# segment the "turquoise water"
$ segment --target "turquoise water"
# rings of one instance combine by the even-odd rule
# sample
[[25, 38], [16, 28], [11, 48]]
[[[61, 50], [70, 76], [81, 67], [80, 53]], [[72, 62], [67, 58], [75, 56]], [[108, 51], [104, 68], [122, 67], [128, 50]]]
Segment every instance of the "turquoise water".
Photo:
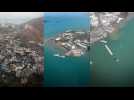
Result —
[[45, 38], [53, 37], [54, 36], [67, 30], [79, 30], [77, 31], [81, 30], [88, 31], [89, 29], [89, 17], [87, 15], [89, 14], [85, 13], [79, 13], [75, 12], [71, 13], [62, 13], [59, 12], [55, 13], [45, 13], [45, 22], [46, 20], [45, 25]]
[[92, 77], [91, 80], [93, 86], [134, 86], [134, 43], [134, 20], [131, 20], [123, 27], [122, 28], [117, 34], [119, 35], [119, 38], [116, 40], [112, 40], [109, 38], [107, 38], [108, 44], [110, 48], [111, 48], [116, 58], [117, 57], [119, 60], [119, 62], [116, 62], [113, 57], [110, 56], [102, 44], [103, 43], [97, 43], [93, 46], [92, 47], [90, 53], [90, 58], [93, 62], [93, 65], [90, 66], [91, 68], [92, 75], [90, 76]]
[[[108, 41], [108, 45], [111, 49], [114, 54], [114, 57], [111, 57], [109, 54], [102, 43], [97, 43], [91, 47], [89, 54], [88, 53], [81, 57], [68, 57], [64, 59], [62, 58], [54, 57], [53, 54], [58, 52], [60, 51], [54, 48], [54, 47], [50, 45], [46, 45], [45, 48], [45, 71], [44, 75], [45, 77], [44, 86], [49, 87], [66, 86], [75, 86], [73, 87], [82, 86], [106, 86], [111, 87], [116, 86], [120, 87], [125, 86], [134, 86], [134, 57], [133, 53], [134, 49], [134, 38], [133, 40], [134, 34], [134, 19], [124, 25], [117, 34], [118, 38], [114, 40], [110, 38], [105, 39]], [[45, 16], [46, 23], [45, 24], [45, 39], [55, 36], [60, 33], [70, 29], [75, 30], [85, 30], [85, 31], [89, 30], [89, 21], [88, 17], [86, 13], [74, 13], [76, 14], [68, 13], [47, 13]], [[115, 57], [119, 59], [119, 62], [115, 62]], [[89, 60], [93, 62], [93, 64], [89, 66]], [[89, 57], [90, 54], [90, 59]]]
[[[59, 86], [61, 87], [63, 86], [68, 87], [74, 86], [72, 87], [83, 86], [87, 86], [89, 85], [90, 77], [90, 73], [89, 58], [89, 54], [87, 53], [86, 55], [79, 57], [71, 57], [61, 58], [53, 56], [56, 52], [58, 52], [54, 47], [50, 45], [46, 45], [45, 48], [45, 67], [44, 78], [45, 76], [44, 85], [46, 87], [55, 87]], [[58, 34], [59, 33], [72, 29], [73, 30], [83, 30], [88, 31], [89, 29], [89, 18], [86, 13], [47, 13], [45, 15], [46, 24], [45, 22], [45, 39], [52, 37]]]

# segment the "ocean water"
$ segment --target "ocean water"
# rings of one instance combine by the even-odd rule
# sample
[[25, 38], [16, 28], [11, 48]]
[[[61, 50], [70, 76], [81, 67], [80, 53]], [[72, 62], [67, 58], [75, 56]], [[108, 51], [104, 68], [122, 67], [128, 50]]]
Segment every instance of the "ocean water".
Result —
[[76, 30], [80, 31], [82, 30], [84, 31], [88, 31], [89, 29], [89, 17], [87, 13], [74, 12], [72, 13], [66, 12], [68, 13], [64, 12], [60, 12], [54, 13], [47, 12], [46, 14], [45, 12], [45, 38], [49, 38], [57, 35], [58, 34], [63, 32], [67, 30], [74, 30], [78, 31]]
[[[60, 52], [52, 46], [48, 44], [45, 47], [45, 62], [44, 81], [44, 86], [47, 87], [82, 87], [89, 86], [90, 78], [90, 74], [91, 74], [90, 70], [89, 59], [89, 53], [85, 54], [84, 56], [78, 57], [71, 57], [61, 58], [53, 56], [55, 53]], [[88, 17], [87, 13], [63, 13], [65, 12], [59, 13], [54, 13], [50, 12], [52, 13], [45, 13], [45, 29], [44, 33], [45, 39], [47, 39], [55, 36], [60, 33], [70, 29], [75, 31], [80, 30], [88, 31], [89, 29], [89, 15]]]
[[121, 87], [125, 87], [134, 86], [134, 19], [132, 19], [132, 20], [126, 23], [120, 30], [117, 34], [118, 34], [116, 41], [109, 38], [105, 39], [108, 41], [108, 45], [111, 49], [113, 52], [115, 57], [119, 59], [119, 62], [116, 62], [114, 58], [111, 56], [109, 54], [102, 43], [97, 43], [93, 46], [91, 47], [90, 56], [90, 60], [94, 61], [92, 62], [94, 63], [90, 66], [91, 70], [91, 82], [92, 86], [100, 86]]

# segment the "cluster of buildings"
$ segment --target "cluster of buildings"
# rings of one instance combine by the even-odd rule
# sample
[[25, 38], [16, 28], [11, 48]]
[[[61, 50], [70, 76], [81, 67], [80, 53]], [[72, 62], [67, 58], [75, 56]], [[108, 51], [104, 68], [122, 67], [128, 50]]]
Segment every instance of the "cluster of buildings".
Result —
[[125, 20], [128, 14], [127, 12], [90, 12], [89, 17], [90, 15], [90, 43], [93, 43], [106, 37], [115, 31], [119, 28], [119, 24]]
[[[25, 85], [30, 81], [32, 80], [29, 80], [29, 77], [33, 77], [32, 79], [34, 79], [33, 74], [34, 75], [43, 75], [43, 64], [44, 58], [42, 54], [38, 54], [41, 53], [36, 48], [35, 50], [29, 47], [27, 47], [26, 43], [22, 43], [24, 42], [20, 40], [22, 39], [15, 37], [17, 36], [17, 32], [16, 31], [8, 32], [9, 27], [8, 27], [6, 32], [4, 32], [0, 30], [0, 83], [6, 84], [10, 84], [14, 82], [15, 83], [14, 85]], [[17, 81], [15, 82], [13, 81]], [[28, 42], [27, 43], [28, 45]]]
[[0, 26], [2, 28], [15, 28], [17, 26], [15, 24], [5, 23], [1, 23]]
[[92, 43], [103, 40], [105, 38], [110, 35], [114, 32], [118, 30], [120, 28], [120, 24], [124, 22], [128, 16], [128, 12], [89, 12], [90, 21], [89, 30], [88, 32], [77, 32], [69, 30], [70, 31], [66, 31], [59, 35], [55, 40], [55, 42], [66, 50], [65, 55], [68, 56], [72, 55], [75, 56], [80, 56], [84, 54], [85, 54], [86, 50], [89, 50]]
[[89, 46], [89, 42], [87, 38], [88, 34], [87, 33], [82, 31], [83, 32], [71, 31], [67, 31], [63, 33], [58, 36], [55, 40], [55, 42], [63, 48], [64, 48], [66, 52], [65, 53], [66, 56], [80, 56], [84, 54], [89, 47], [87, 46]]

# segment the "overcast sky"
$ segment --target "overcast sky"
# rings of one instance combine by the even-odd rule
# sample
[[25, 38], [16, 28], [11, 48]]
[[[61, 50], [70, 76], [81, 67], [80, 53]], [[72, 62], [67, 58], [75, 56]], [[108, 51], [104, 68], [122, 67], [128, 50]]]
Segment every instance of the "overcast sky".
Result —
[[7, 22], [19, 24], [31, 19], [43, 16], [43, 13], [41, 12], [0, 12], [0, 22], [5, 23], [3, 22]]

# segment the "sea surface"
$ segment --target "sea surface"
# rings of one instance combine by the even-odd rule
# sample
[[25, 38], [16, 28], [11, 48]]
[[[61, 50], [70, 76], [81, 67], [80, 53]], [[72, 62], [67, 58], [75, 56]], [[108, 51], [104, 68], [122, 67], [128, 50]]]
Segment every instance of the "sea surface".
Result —
[[[44, 82], [44, 86], [47, 87], [84, 87], [89, 86], [91, 72], [90, 71], [89, 57], [89, 53], [87, 53], [83, 56], [79, 57], [69, 57], [63, 58], [52, 56], [56, 53], [57, 53], [61, 52], [53, 46], [49, 44], [46, 44], [45, 47], [45, 63]], [[82, 13], [81, 12], [77, 13], [66, 13], [62, 12], [60, 13], [56, 13], [50, 12], [52, 13], [47, 12], [46, 14], [45, 12], [45, 24], [44, 29], [45, 27], [44, 35], [46, 40], [47, 39], [55, 36], [58, 34], [63, 32], [67, 30], [71, 30], [78, 31], [80, 30], [89, 31], [89, 17], [87, 13], [86, 12]]]
[[[113, 39], [112, 37], [105, 39], [108, 41], [108, 45], [111, 49], [114, 55], [115, 56], [110, 56], [109, 54], [102, 43], [97, 43], [91, 47], [90, 55], [90, 59], [92, 62], [91, 66], [90, 64], [91, 76], [91, 81], [90, 81], [92, 86], [100, 86], [117, 87], [125, 87], [134, 86], [134, 19], [132, 19], [126, 23], [119, 31], [120, 32], [115, 33], [115, 35]], [[115, 57], [120, 60], [118, 61], [120, 62], [116, 62]]]
[[[84, 56], [78, 57], [71, 57], [61, 58], [53, 56], [56, 53], [62, 52], [53, 46], [49, 44], [48, 43], [45, 47], [45, 69], [44, 78], [45, 76], [44, 85], [46, 87], [63, 87], [61, 86], [68, 87], [79, 87], [83, 86], [84, 87], [88, 86], [107, 87], [127, 87], [134, 86], [134, 19], [132, 19], [124, 24], [118, 32], [114, 33], [113, 36], [111, 36], [105, 39], [105, 40], [109, 42], [107, 43], [114, 55], [110, 56], [108, 52], [105, 48], [103, 43], [99, 43], [99, 42], [95, 43], [90, 49], [90, 52], [85, 54]], [[90, 22], [87, 13], [74, 13], [76, 14], [68, 13], [47, 13], [45, 16], [45, 30], [44, 34], [46, 39], [56, 36], [58, 34], [67, 30], [83, 30], [88, 31], [89, 29], [89, 24]], [[93, 62], [90, 65], [89, 62]], [[118, 62], [115, 60], [119, 60]]]

